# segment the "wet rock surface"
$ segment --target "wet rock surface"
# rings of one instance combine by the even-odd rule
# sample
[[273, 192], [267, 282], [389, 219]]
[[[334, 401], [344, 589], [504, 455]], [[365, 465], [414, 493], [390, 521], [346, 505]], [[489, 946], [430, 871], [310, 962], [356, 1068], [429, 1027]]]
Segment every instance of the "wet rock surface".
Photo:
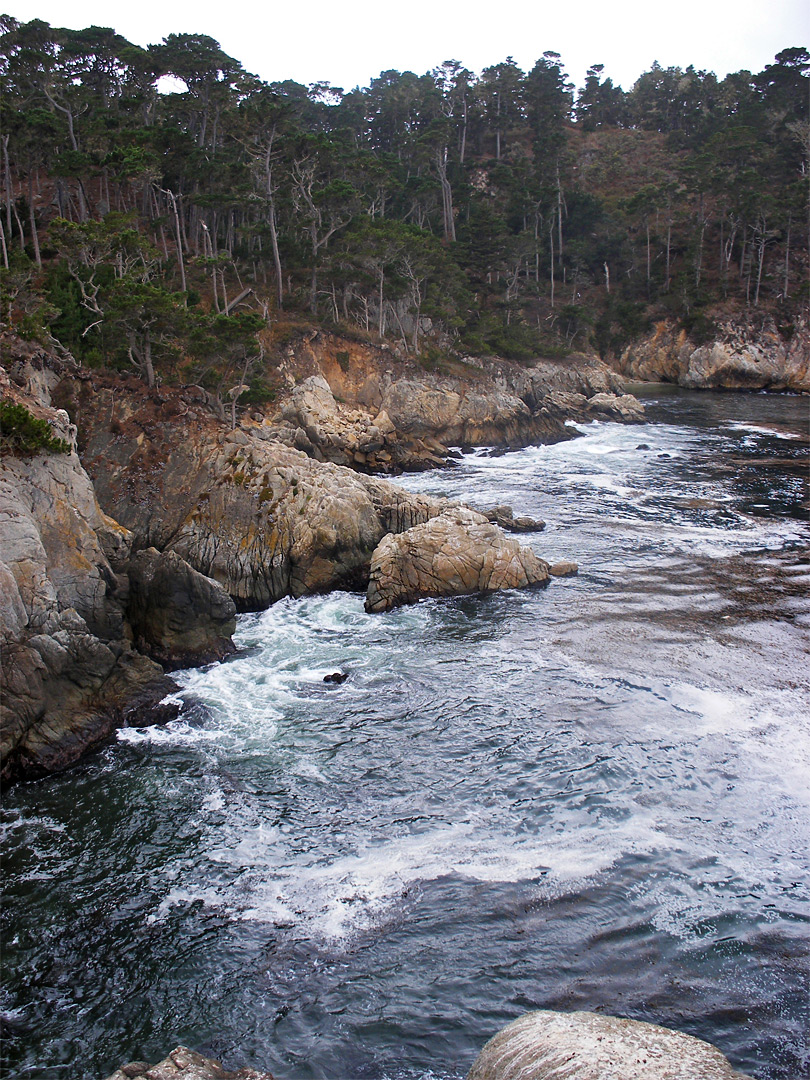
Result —
[[[128, 571], [133, 535], [100, 509], [93, 486], [76, 453], [76, 432], [66, 413], [46, 404], [51, 387], [43, 372], [24, 357], [30, 373], [12, 382], [0, 368], [0, 387], [4, 398], [25, 406], [71, 447], [69, 453], [45, 452], [23, 456], [5, 449], [0, 457], [0, 662], [3, 693], [0, 708], [0, 765], [3, 780], [32, 777], [65, 768], [119, 727], [166, 721], [177, 714], [178, 706], [161, 701], [176, 688], [158, 663], [134, 647], [127, 615], [130, 587]], [[207, 653], [206, 626], [198, 626], [199, 653], [190, 648], [186, 656], [199, 663]], [[177, 588], [164, 579], [164, 605], [170, 605]], [[194, 573], [187, 566], [180, 576]]]
[[427, 597], [453, 596], [544, 584], [548, 579], [548, 565], [530, 549], [507, 537], [483, 516], [466, 508], [449, 508], [428, 522], [396, 535], [386, 535], [372, 556], [366, 606], [368, 612], [380, 612]]
[[711, 1044], [676, 1031], [643, 1022], [584, 1012], [565, 1013], [538, 1011], [522, 1016], [493, 1037], [485, 1046], [471, 1068], [466, 1080], [748, 1080], [742, 1074], [735, 1072], [725, 1057]]
[[182, 1046], [175, 1049], [162, 1061], [153, 1065], [138, 1061], [129, 1063], [116, 1070], [107, 1080], [274, 1080], [270, 1073], [255, 1070], [251, 1068], [241, 1068], [236, 1071], [226, 1070], [218, 1060], [208, 1058], [188, 1048]]
[[168, 670], [220, 660], [234, 652], [232, 637], [236, 627], [236, 607], [231, 598], [218, 583], [196, 571], [174, 552], [161, 553], [152, 547], [133, 556], [128, 565], [129, 589], [127, 612], [137, 647]]

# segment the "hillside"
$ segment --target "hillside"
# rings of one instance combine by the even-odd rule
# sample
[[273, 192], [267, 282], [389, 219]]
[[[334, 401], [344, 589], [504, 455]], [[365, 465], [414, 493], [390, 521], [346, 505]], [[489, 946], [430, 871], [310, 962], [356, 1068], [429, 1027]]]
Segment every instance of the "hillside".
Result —
[[[730, 324], [776, 333], [787, 349], [807, 315], [808, 51], [788, 47], [762, 73], [738, 72], [719, 81], [711, 72], [653, 66], [625, 93], [596, 65], [576, 93], [557, 54], [545, 53], [527, 74], [508, 59], [476, 75], [454, 60], [423, 76], [389, 70], [349, 93], [325, 84], [263, 83], [204, 35], [180, 34], [142, 50], [108, 29], [65, 30], [4, 17], [0, 39], [0, 125], [3, 140], [2, 313], [16, 333], [31, 340], [60, 343], [87, 365], [137, 372], [146, 382], [199, 383], [225, 406], [266, 404], [279, 391], [276, 369], [293, 339], [323, 329], [412, 358], [428, 369], [469, 358], [498, 356], [520, 362], [591, 351], [612, 362], [662, 322], [700, 347]], [[182, 92], [160, 93], [166, 74]]]

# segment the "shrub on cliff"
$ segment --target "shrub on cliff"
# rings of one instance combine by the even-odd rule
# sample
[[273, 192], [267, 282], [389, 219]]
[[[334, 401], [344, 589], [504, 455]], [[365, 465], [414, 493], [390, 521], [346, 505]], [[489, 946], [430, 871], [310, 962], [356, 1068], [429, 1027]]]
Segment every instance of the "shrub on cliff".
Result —
[[5, 399], [0, 402], [0, 449], [22, 455], [30, 455], [43, 451], [54, 453], [70, 453], [70, 446], [68, 442], [53, 436], [50, 426], [46, 420], [36, 417], [20, 404]]

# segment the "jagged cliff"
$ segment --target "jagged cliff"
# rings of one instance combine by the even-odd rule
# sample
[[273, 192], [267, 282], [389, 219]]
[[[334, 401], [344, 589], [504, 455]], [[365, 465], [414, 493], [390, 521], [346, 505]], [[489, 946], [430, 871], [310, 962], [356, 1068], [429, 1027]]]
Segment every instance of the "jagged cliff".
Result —
[[772, 318], [767, 318], [760, 326], [742, 320], [719, 324], [717, 336], [706, 343], [697, 344], [690, 340], [686, 332], [664, 322], [658, 324], [652, 334], [628, 347], [617, 362], [617, 369], [629, 378], [646, 381], [669, 381], [689, 389], [720, 389], [810, 392], [810, 328], [805, 320], [800, 320], [791, 330], [789, 336], [779, 332]]
[[[415, 531], [405, 550], [419, 550], [419, 527], [447, 510], [444, 502], [410, 494], [371, 472], [430, 467], [448, 461], [448, 445], [459, 442], [513, 445], [571, 436], [564, 419], [597, 415], [637, 420], [643, 412], [604, 365], [587, 359], [526, 369], [496, 361], [449, 374], [426, 373], [371, 348], [313, 334], [291, 351], [280, 375], [290, 389], [270, 412], [244, 416], [238, 425], [223, 422], [200, 387], [148, 389], [140, 380], [83, 370], [71, 360], [5, 337], [3, 343], [2, 395], [46, 421], [69, 450], [21, 455], [5, 443], [0, 460], [0, 627], [3, 671], [2, 756], [4, 777], [28, 776], [64, 767], [121, 724], [168, 718], [175, 706], [158, 704], [173, 686], [163, 671], [224, 657], [231, 649], [235, 610], [260, 609], [277, 599], [340, 588], [366, 588], [374, 550], [387, 535]], [[525, 566], [537, 557], [512, 543], [483, 588], [526, 585]], [[391, 597], [391, 604], [438, 592], [434, 583]], [[469, 591], [483, 577], [446, 582], [439, 592]], [[503, 507], [495, 517], [509, 526], [513, 521]], [[499, 528], [488, 526], [500, 547]]]

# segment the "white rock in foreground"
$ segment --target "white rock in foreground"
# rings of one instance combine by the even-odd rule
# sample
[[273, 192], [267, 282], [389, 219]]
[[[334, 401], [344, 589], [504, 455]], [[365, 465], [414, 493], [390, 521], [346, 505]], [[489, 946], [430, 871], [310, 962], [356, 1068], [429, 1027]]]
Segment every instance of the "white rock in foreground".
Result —
[[471, 1068], [466, 1080], [750, 1080], [734, 1070], [721, 1052], [709, 1043], [676, 1031], [643, 1022], [584, 1012], [562, 1013], [551, 1011], [536, 1011], [522, 1016], [498, 1033], [486, 1044]]

